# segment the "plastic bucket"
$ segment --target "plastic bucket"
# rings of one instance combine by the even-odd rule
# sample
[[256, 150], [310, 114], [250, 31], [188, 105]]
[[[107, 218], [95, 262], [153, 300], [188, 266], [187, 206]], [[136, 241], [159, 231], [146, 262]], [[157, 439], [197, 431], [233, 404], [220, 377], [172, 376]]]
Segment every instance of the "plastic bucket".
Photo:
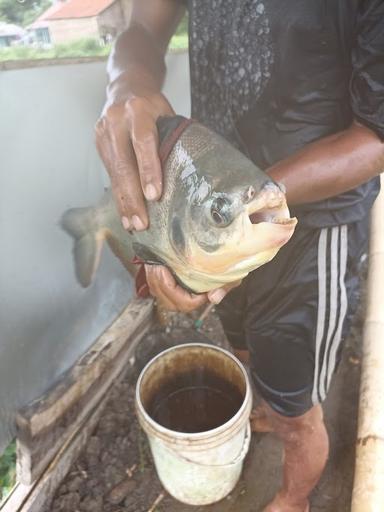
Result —
[[[251, 434], [249, 420], [252, 404], [252, 392], [246, 371], [238, 360], [229, 352], [214, 346], [198, 343], [192, 343], [174, 347], [163, 352], [150, 361], [142, 371], [138, 380], [136, 390], [136, 408], [140, 424], [148, 437], [156, 469], [160, 480], [167, 491], [175, 498], [184, 503], [191, 505], [206, 505], [219, 501], [232, 491], [240, 476], [244, 460], [249, 448]], [[226, 415], [231, 414], [223, 423], [207, 430], [193, 431], [200, 422], [209, 425], [221, 418], [222, 410], [211, 419], [209, 409], [215, 410], [216, 397], [218, 403], [223, 403]], [[207, 388], [208, 397], [193, 403], [193, 399], [177, 402], [181, 397], [190, 397], [187, 393], [204, 392]], [[175, 430], [163, 420], [174, 422], [173, 417], [182, 422], [189, 418], [193, 424], [190, 430], [188, 425], [183, 425], [183, 432], [179, 427]], [[162, 415], [162, 422], [158, 421], [158, 412], [154, 413], [154, 408], [163, 408], [163, 403], [173, 403], [170, 415]], [[217, 382], [224, 383], [220, 390], [213, 389]], [[200, 415], [200, 408], [204, 402], [205, 408]]]

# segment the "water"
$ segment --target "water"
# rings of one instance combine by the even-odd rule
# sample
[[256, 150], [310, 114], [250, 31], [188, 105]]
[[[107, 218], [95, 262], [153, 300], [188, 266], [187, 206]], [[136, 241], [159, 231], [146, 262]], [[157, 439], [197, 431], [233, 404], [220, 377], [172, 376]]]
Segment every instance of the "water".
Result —
[[231, 383], [206, 370], [196, 370], [185, 374], [179, 375], [164, 384], [155, 394], [148, 408], [148, 412], [157, 423], [173, 431], [188, 433], [204, 432], [216, 428], [225, 423], [236, 414], [243, 402], [243, 397], [239, 390]]

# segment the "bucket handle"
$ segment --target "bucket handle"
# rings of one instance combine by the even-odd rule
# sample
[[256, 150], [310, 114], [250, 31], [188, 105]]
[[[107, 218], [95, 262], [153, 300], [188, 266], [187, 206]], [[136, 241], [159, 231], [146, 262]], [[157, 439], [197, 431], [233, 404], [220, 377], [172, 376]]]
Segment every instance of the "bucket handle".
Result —
[[169, 449], [168, 450], [178, 457], [182, 459], [186, 462], [200, 466], [207, 467], [218, 467], [222, 468], [231, 467], [243, 461], [248, 452], [250, 444], [251, 438], [251, 428], [250, 423], [248, 420], [246, 432], [244, 439], [243, 445], [239, 453], [234, 460], [229, 463], [225, 464], [206, 464], [192, 460], [185, 456], [175, 452]]

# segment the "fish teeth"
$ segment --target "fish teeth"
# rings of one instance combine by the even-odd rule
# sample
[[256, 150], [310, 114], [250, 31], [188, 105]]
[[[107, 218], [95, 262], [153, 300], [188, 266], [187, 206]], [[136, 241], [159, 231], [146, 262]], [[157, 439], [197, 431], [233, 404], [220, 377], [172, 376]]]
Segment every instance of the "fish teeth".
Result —
[[277, 217], [273, 219], [273, 223], [282, 224], [292, 224], [292, 222], [296, 219], [294, 218], [285, 218], [287, 217], [281, 218]]
[[279, 192], [270, 192], [266, 198], [266, 206], [269, 208], [275, 208], [282, 205], [285, 200], [285, 198], [283, 194], [279, 191]]

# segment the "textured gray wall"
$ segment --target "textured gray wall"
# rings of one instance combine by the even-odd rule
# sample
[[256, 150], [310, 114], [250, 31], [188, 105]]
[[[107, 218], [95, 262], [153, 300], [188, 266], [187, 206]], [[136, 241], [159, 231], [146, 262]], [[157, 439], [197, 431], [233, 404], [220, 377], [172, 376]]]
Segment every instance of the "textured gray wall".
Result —
[[[69, 368], [125, 306], [132, 296], [132, 283], [128, 274], [106, 247], [97, 276], [90, 289], [83, 290], [75, 281], [71, 249], [71, 239], [57, 226], [61, 215], [68, 207], [89, 205], [101, 196], [108, 181], [94, 147], [93, 126], [103, 103], [106, 82], [104, 62], [53, 65], [0, 71], [0, 451], [12, 437], [14, 432], [13, 415], [15, 410], [44, 392], [62, 372]], [[178, 53], [168, 56], [169, 73], [165, 90], [177, 112], [189, 115], [189, 80], [187, 54]]]

